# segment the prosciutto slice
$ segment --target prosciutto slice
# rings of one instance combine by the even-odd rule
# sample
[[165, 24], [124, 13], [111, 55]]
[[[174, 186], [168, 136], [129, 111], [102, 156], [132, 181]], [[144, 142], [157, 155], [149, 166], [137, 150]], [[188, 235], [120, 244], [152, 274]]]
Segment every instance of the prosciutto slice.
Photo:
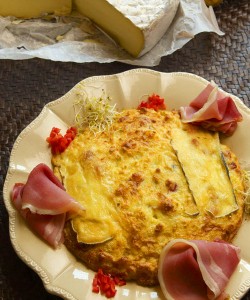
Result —
[[237, 127], [237, 123], [242, 120], [242, 116], [239, 112], [232, 98], [220, 91], [216, 85], [213, 83], [208, 85], [188, 106], [180, 108], [181, 118], [184, 123], [192, 123], [213, 131], [218, 131], [223, 133], [227, 135], [232, 135]]
[[168, 300], [199, 300], [226, 299], [227, 295], [224, 291], [227, 284], [231, 276], [235, 270], [240, 260], [239, 255], [239, 248], [224, 242], [210, 242], [198, 240], [192, 240], [176, 239], [167, 244], [163, 250], [160, 257], [158, 277], [163, 293]]
[[28, 177], [26, 184], [20, 183], [16, 183], [13, 188], [11, 197], [15, 207], [20, 213], [30, 227], [35, 232], [52, 246], [56, 248], [64, 241], [63, 232], [64, 225], [67, 218], [67, 213], [78, 213], [83, 210], [82, 206], [67, 194], [62, 184], [56, 177], [50, 168], [44, 164], [38, 164], [31, 172]]
[[22, 209], [28, 208], [32, 213], [35, 213], [49, 215], [56, 215], [70, 211], [75, 212], [79, 212], [82, 208], [82, 206], [66, 193], [64, 187], [52, 171], [47, 165], [41, 163], [34, 168], [29, 175], [26, 183], [21, 190], [22, 205]]

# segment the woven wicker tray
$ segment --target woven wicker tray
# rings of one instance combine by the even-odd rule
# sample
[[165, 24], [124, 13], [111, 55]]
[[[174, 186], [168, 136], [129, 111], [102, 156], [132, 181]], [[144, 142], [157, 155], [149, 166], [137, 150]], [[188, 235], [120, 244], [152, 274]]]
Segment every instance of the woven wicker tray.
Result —
[[[0, 299], [8, 300], [51, 299], [60, 299], [46, 292], [39, 277], [18, 258], [10, 243], [8, 225], [8, 216], [2, 200], [2, 188], [8, 166], [10, 152], [17, 136], [40, 112], [45, 104], [62, 96], [78, 82], [83, 79], [90, 76], [118, 73], [133, 68], [129, 65], [118, 63], [103, 64], [93, 63], [85, 64], [65, 63], [34, 59], [23, 61], [0, 61], [0, 158], [1, 162], [0, 177], [1, 191], [0, 214]], [[201, 76], [209, 80], [213, 80], [223, 89], [237, 96], [250, 108], [249, 55], [249, 36], [250, 28], [249, 15], [249, 0], [236, 1], [224, 1], [222, 5], [216, 8], [215, 11], [221, 30], [225, 32], [225, 36], [220, 37], [214, 34], [204, 33], [197, 36], [180, 50], [168, 57], [164, 57], [159, 65], [152, 69], [165, 72], [190, 72]], [[243, 299], [250, 300], [250, 291]]]

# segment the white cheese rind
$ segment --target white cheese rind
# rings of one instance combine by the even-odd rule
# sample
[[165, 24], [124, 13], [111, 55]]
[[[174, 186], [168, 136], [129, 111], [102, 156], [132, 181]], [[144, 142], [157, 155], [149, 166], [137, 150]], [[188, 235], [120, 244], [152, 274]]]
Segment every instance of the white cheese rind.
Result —
[[143, 32], [145, 44], [143, 49], [139, 55], [140, 56], [144, 54], [153, 48], [162, 37], [169, 27], [176, 13], [179, 4], [179, 0], [148, 0], [126, 1], [108, 0], [110, 4], [114, 5], [118, 10], [128, 18]]
[[2, 1], [0, 2], [0, 16], [13, 16], [19, 18], [35, 18], [43, 16], [47, 14], [63, 15], [67, 15], [71, 13], [72, 5], [72, 0], [18, 0]]
[[176, 13], [179, 4], [179, 0], [136, 0], [132, 1], [110, 0], [73, 0], [74, 5], [78, 11], [93, 21], [123, 48], [136, 57], [144, 54], [153, 48], [162, 37], [169, 27]]

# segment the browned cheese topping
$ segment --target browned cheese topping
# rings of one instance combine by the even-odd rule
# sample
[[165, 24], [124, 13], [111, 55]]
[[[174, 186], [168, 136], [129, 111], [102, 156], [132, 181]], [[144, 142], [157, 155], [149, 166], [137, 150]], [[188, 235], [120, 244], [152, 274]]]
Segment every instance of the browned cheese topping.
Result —
[[[102, 268], [105, 272], [119, 274], [126, 280], [133, 280], [142, 285], [157, 285], [157, 272], [159, 255], [164, 245], [174, 238], [198, 239], [213, 240], [217, 238], [229, 241], [234, 237], [242, 221], [243, 209], [243, 194], [244, 188], [242, 172], [235, 156], [227, 147], [220, 144], [216, 136], [194, 126], [182, 124], [177, 111], [157, 111], [146, 109], [138, 110], [132, 109], [123, 111], [116, 116], [110, 129], [101, 133], [94, 133], [88, 129], [76, 137], [65, 152], [53, 157], [54, 171], [61, 179], [68, 193], [86, 208], [85, 216], [76, 216], [66, 225], [66, 246], [89, 267], [95, 270]], [[230, 197], [225, 209], [215, 203], [223, 203], [223, 196], [218, 190], [223, 188]], [[213, 169], [199, 162], [199, 156], [213, 164]], [[224, 167], [221, 157], [222, 152], [227, 167]], [[187, 160], [185, 153], [196, 158]], [[208, 144], [204, 142], [207, 138], [212, 139]], [[220, 178], [220, 187], [215, 183]]]

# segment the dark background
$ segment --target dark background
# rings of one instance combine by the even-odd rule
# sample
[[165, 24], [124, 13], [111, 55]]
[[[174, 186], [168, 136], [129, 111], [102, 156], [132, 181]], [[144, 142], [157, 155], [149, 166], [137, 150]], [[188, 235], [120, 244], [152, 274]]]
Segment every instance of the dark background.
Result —
[[[120, 63], [101, 64], [95, 63], [78, 64], [74, 63], [65, 63], [36, 59], [22, 61], [0, 60], [0, 175], [1, 194], [0, 205], [0, 300], [17, 300], [46, 299], [55, 300], [60, 298], [47, 293], [39, 277], [18, 258], [10, 243], [8, 221], [8, 215], [3, 202], [2, 188], [8, 167], [10, 151], [17, 136], [41, 111], [45, 104], [62, 96], [78, 82], [90, 76], [119, 73], [136, 67]], [[160, 64], [150, 69], [166, 72], [188, 72], [196, 74], [209, 80], [213, 80], [223, 89], [238, 96], [246, 105], [250, 106], [249, 59], [249, 41], [250, 27], [249, 0], [228, 1], [223, 2], [215, 11], [220, 28], [226, 35], [221, 37], [214, 34], [204, 33], [198, 35], [180, 50], [169, 56], [163, 58]], [[250, 291], [243, 299], [250, 300]]]

